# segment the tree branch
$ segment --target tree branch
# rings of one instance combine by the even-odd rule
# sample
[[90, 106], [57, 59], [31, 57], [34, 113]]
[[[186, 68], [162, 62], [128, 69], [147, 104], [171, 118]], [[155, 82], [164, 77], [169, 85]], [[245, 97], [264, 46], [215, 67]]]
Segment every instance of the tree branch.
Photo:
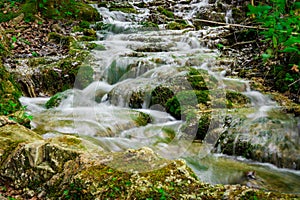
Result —
[[[250, 29], [265, 30], [269, 30], [269, 28], [265, 28], [257, 26], [252, 26], [237, 24], [229, 24], [229, 23], [213, 21], [209, 20], [200, 19], [196, 19], [192, 21], [197, 22], [201, 22], [213, 24], [222, 25], [226, 28], [227, 27], [229, 28], [234, 27], [238, 27]], [[290, 33], [293, 35], [300, 35], [300, 33], [294, 32]], [[287, 31], [281, 30], [278, 32], [287, 33]]]

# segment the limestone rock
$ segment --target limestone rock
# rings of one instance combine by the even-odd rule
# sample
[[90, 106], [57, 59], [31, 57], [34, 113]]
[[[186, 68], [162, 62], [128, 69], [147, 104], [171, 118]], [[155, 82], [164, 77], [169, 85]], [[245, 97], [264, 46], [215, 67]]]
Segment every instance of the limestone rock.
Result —
[[[124, 152], [103, 152], [102, 149], [90, 142], [75, 136], [60, 136], [50, 139], [44, 140], [33, 132], [19, 125], [6, 120], [6, 125], [0, 127], [0, 147], [6, 154], [5, 158], [1, 155], [0, 176], [0, 184], [15, 190], [18, 195], [18, 199], [27, 199], [35, 197], [39, 198], [56, 199], [141, 199], [151, 198], [156, 199], [162, 198], [175, 199], [215, 199], [226, 198], [230, 199], [234, 197], [243, 198], [249, 198], [255, 196], [258, 198], [281, 198], [288, 199], [297, 196], [286, 194], [281, 194], [269, 192], [268, 193], [238, 185], [232, 186], [225, 186], [219, 185], [213, 186], [200, 182], [183, 160], [167, 160], [154, 153], [150, 148], [130, 149]], [[10, 145], [9, 141], [20, 141]], [[2, 148], [5, 143], [7, 148]], [[2, 117], [0, 121], [5, 121]]]

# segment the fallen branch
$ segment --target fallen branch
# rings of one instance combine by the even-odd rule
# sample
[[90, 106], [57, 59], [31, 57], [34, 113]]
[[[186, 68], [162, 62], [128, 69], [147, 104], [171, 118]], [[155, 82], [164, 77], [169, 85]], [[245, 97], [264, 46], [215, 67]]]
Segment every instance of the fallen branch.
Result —
[[201, 19], [195, 19], [194, 22], [202, 22], [214, 24], [223, 25], [226, 27], [227, 25], [230, 29], [230, 27], [239, 27], [251, 29], [267, 30], [269, 29], [265, 28], [264, 28], [256, 26], [252, 26], [237, 24], [229, 24], [227, 23], [214, 21]]
[[[225, 28], [238, 27], [250, 29], [265, 30], [269, 30], [269, 28], [265, 28], [257, 26], [252, 26], [237, 24], [229, 24], [229, 23], [213, 21], [209, 20], [199, 19], [195, 19], [194, 22], [202, 22], [214, 24], [221, 25], [225, 26], [223, 27]], [[294, 32], [290, 33], [293, 35], [300, 35], [300, 33]], [[278, 32], [287, 33], [287, 31], [281, 30]]]
[[300, 79], [299, 79], [294, 82], [288, 85], [288, 87], [289, 87], [300, 81]]
[[239, 42], [232, 45], [229, 47], [231, 48], [235, 46], [242, 45], [255, 43], [256, 41], [257, 40], [253, 40], [249, 41]]

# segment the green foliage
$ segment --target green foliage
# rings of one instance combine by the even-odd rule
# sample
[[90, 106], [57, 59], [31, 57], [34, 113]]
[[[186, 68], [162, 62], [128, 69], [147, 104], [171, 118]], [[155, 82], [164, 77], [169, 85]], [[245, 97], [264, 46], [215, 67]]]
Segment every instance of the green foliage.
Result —
[[272, 5], [263, 5], [255, 6], [249, 5], [249, 15], [255, 15], [255, 20], [262, 25], [266, 29], [260, 33], [263, 34], [267, 42], [271, 43], [270, 47], [274, 50], [262, 55], [267, 59], [273, 56], [277, 57], [278, 52], [293, 53], [300, 55], [300, 36], [299, 32], [300, 28], [300, 15], [295, 13], [299, 3], [294, 3], [290, 11], [286, 6], [286, 0], [271, 0]]
[[158, 30], [159, 28], [158, 24], [151, 22], [147, 21], [143, 21], [142, 23], [141, 21], [141, 25], [146, 28], [149, 28]]
[[19, 110], [20, 109], [20, 105], [11, 100], [8, 100], [8, 102], [4, 104], [5, 103], [0, 103], [0, 115], [8, 115]]
[[[293, 85], [293, 87], [290, 87], [292, 83], [300, 78], [299, 68], [300, 64], [300, 16], [299, 12], [300, 6], [299, 2], [292, 2], [284, 0], [270, 0], [270, 5], [260, 4], [257, 6], [248, 5], [249, 11], [248, 15], [255, 16], [255, 21], [261, 25], [261, 26], [266, 29], [259, 32], [264, 36], [267, 49], [261, 56], [265, 63], [270, 60], [270, 59], [283, 66], [279, 68], [284, 72], [278, 71], [279, 66], [274, 66], [271, 74], [275, 80], [275, 88], [283, 92], [289, 90], [296, 92], [300, 89], [298, 84]], [[294, 66], [294, 70], [290, 69]]]
[[40, 55], [36, 52], [34, 51], [31, 53], [33, 57], [38, 57]]
[[8, 11], [10, 12], [5, 13], [5, 14], [2, 12], [0, 12], [0, 23], [9, 21], [14, 18], [18, 16], [18, 13], [12, 12]]

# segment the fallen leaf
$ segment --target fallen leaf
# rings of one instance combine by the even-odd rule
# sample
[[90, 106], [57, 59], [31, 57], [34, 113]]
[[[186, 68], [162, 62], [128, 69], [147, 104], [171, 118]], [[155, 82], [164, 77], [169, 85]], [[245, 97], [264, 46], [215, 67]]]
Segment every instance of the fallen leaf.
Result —
[[299, 72], [299, 66], [295, 64], [294, 64], [292, 68], [290, 69], [293, 71], [297, 73]]

